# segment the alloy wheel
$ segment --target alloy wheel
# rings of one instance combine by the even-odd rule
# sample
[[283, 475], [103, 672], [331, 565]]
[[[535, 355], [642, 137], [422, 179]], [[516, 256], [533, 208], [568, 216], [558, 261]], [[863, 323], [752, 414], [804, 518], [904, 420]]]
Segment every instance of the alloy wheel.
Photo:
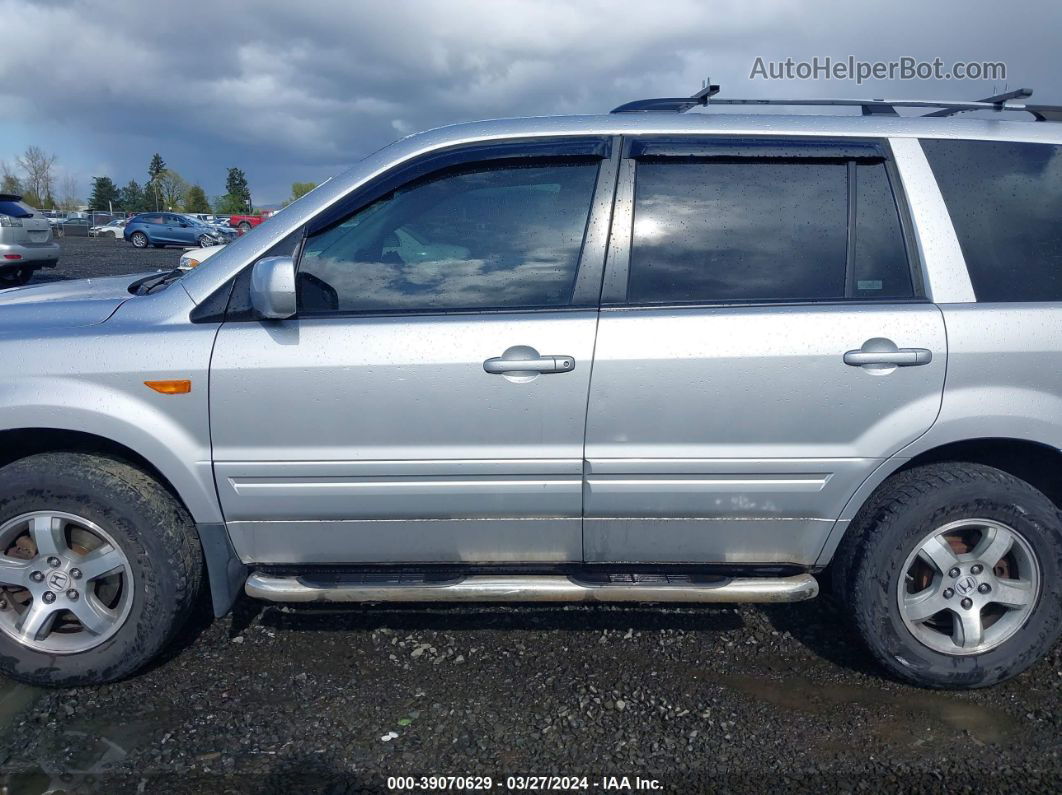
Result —
[[59, 511], [39, 511], [21, 515], [0, 526], [0, 630], [27, 648], [46, 653], [69, 654], [84, 652], [101, 644], [117, 632], [128, 616], [133, 600], [134, 584], [129, 560], [111, 536], [97, 525], [79, 516]]
[[948, 523], [925, 536], [908, 557], [901, 571], [897, 592], [900, 614], [906, 627], [919, 642], [935, 651], [951, 655], [970, 655], [983, 653], [999, 646], [1020, 630], [1035, 608], [1040, 592], [1040, 567], [1032, 547], [1015, 529], [997, 521], [985, 519], [968, 519]]

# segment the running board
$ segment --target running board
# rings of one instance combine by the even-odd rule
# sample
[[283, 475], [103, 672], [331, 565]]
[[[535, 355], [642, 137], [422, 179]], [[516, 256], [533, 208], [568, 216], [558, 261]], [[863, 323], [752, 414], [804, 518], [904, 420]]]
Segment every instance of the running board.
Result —
[[245, 590], [249, 596], [267, 601], [296, 603], [317, 602], [426, 602], [466, 603], [485, 602], [623, 602], [720, 603], [789, 603], [815, 598], [819, 590], [817, 580], [810, 573], [786, 577], [722, 578], [704, 583], [670, 583], [638, 581], [602, 584], [584, 582], [563, 575], [472, 575], [444, 581], [384, 584], [368, 582], [327, 582], [311, 581], [295, 576], [279, 576], [256, 572], [247, 579]]

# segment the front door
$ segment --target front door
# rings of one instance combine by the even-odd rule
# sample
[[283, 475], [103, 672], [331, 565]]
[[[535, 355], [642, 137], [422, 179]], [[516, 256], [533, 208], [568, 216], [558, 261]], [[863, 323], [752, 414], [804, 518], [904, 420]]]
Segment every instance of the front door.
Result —
[[588, 413], [585, 541], [587, 560], [811, 565], [850, 495], [877, 466], [932, 426], [941, 404], [947, 350], [941, 311], [923, 297], [897, 205], [885, 144], [710, 140], [675, 142], [634, 141], [619, 186], [634, 201], [617, 201], [617, 208], [633, 206], [633, 217], [617, 218], [600, 323]]
[[309, 233], [302, 246], [298, 271], [299, 316], [282, 322], [226, 322], [219, 331], [211, 371], [211, 421], [217, 488], [237, 551], [246, 560], [270, 563], [561, 562], [581, 559], [582, 452], [606, 225], [594, 216], [611, 204], [614, 162], [600, 155], [562, 156], [540, 146], [514, 163], [511, 146], [497, 162], [477, 149], [477, 161], [423, 175]]

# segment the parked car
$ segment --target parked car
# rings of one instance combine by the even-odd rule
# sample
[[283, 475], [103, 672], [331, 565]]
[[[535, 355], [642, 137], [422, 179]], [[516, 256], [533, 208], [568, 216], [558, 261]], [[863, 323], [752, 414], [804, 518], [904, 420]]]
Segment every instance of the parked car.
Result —
[[228, 223], [231, 227], [236, 228], [243, 234], [247, 233], [252, 228], [258, 226], [272, 215], [273, 211], [266, 210], [256, 214], [236, 214], [229, 216]]
[[138, 248], [152, 246], [160, 248], [169, 245], [189, 246], [193, 245], [208, 246], [227, 241], [233, 236], [230, 230], [208, 225], [188, 216], [167, 212], [149, 212], [140, 214], [128, 220], [123, 232], [124, 238]]
[[0, 287], [24, 284], [30, 280], [35, 270], [45, 267], [53, 268], [57, 266], [60, 250], [59, 245], [54, 240], [48, 220], [44, 214], [23, 202], [21, 196], [14, 194], [0, 194]]
[[126, 219], [116, 219], [103, 224], [96, 225], [90, 228], [88, 233], [90, 237], [97, 237], [110, 236], [116, 239], [123, 237], [124, 228], [127, 222]]
[[225, 244], [221, 244], [188, 250], [181, 255], [178, 262], [178, 268], [182, 270], [189, 270], [198, 266], [203, 262], [212, 256], [225, 248]]
[[39, 211], [48, 221], [53, 230], [60, 222], [66, 218], [66, 212], [52, 210], [50, 211]]
[[[1062, 631], [1062, 276], [1062, 171], [1043, 166], [1062, 158], [1062, 125], [939, 117], [983, 105], [953, 103], [928, 119], [871, 113], [858, 117], [645, 113], [494, 121], [446, 127], [404, 139], [374, 154], [190, 271], [19, 288], [0, 295], [0, 671], [42, 686], [117, 680], [140, 668], [168, 643], [207, 587], [217, 616], [241, 593], [271, 602], [794, 602], [815, 597], [822, 575], [881, 667], [902, 680], [936, 688], [976, 688], [1011, 678], [1048, 653]], [[147, 214], [129, 225], [146, 245], [165, 242], [165, 214]], [[699, 103], [653, 99], [620, 110], [678, 110]], [[1036, 118], [1062, 118], [1062, 108], [1032, 106]]]
[[68, 216], [59, 222], [58, 228], [62, 236], [84, 237], [89, 235], [89, 231], [92, 225], [88, 218]]
[[230, 242], [238, 237], [239, 233], [227, 224], [218, 222], [213, 220], [204, 220], [195, 216], [185, 215], [196, 223], [204, 225], [216, 231], [219, 236], [219, 240]]

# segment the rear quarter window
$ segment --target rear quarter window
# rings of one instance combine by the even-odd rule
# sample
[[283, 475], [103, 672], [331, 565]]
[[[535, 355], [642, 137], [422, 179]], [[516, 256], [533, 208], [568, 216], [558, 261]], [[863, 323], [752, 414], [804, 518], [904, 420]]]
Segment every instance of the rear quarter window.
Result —
[[949, 210], [978, 302], [1062, 301], [1062, 146], [1030, 143], [926, 139], [921, 142]]

